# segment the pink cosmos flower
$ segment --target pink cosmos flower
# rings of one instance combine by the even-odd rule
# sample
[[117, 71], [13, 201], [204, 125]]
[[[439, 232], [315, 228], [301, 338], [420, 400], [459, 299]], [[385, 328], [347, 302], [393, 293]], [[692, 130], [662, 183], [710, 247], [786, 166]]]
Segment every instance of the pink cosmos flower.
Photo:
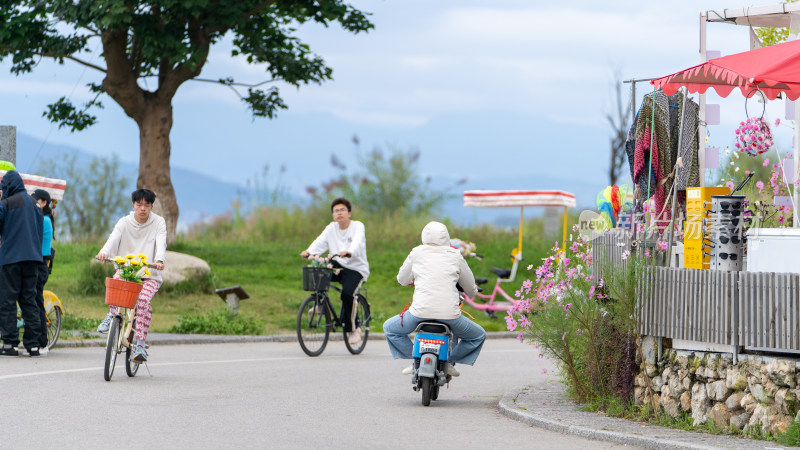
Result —
[[532, 287], [533, 283], [531, 280], [525, 280], [522, 285], [523, 288], [525, 289], [529, 289]]
[[507, 329], [510, 331], [514, 331], [517, 327], [517, 322], [512, 316], [508, 315], [504, 317], [507, 323]]
[[517, 336], [517, 338], [520, 342], [524, 342], [523, 334], [521, 331]]
[[769, 165], [769, 158], [765, 158], [764, 163], [763, 161], [763, 166], [765, 167]]
[[758, 188], [760, 194], [763, 189], [765, 185], [764, 184], [762, 181], [758, 181], [756, 184], [757, 189]]
[[729, 181], [724, 184], [731, 189], [732, 192], [735, 188], [735, 184], [731, 181]]
[[542, 369], [542, 374], [547, 374], [547, 369]]

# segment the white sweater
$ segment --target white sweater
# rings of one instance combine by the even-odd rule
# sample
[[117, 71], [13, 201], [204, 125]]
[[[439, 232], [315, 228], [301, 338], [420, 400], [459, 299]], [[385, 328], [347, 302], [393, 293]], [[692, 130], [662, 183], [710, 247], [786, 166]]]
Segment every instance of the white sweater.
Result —
[[422, 245], [414, 248], [404, 262], [397, 275], [398, 282], [402, 285], [414, 284], [415, 289], [409, 312], [418, 318], [433, 319], [454, 319], [460, 317], [461, 313], [459, 305], [460, 299], [456, 284], [457, 282], [470, 297], [475, 297], [477, 290], [473, 274], [460, 252], [450, 246], [450, 238], [446, 226], [438, 222], [430, 222], [422, 231]]
[[[151, 213], [146, 223], [142, 224], [138, 223], [134, 216], [134, 211], [127, 216], [120, 218], [100, 253], [106, 253], [111, 257], [132, 254], [137, 255], [141, 253], [147, 256], [148, 263], [165, 262], [167, 230], [164, 219], [156, 214]], [[162, 281], [161, 272], [155, 269], [150, 269], [151, 275], [143, 277], [155, 280]]]
[[365, 228], [362, 222], [351, 220], [350, 224], [346, 230], [341, 230], [339, 226], [338, 222], [331, 222], [315, 240], [311, 244], [306, 251], [311, 254], [316, 255], [320, 255], [327, 251], [332, 255], [345, 251], [349, 252], [352, 256], [348, 258], [337, 258], [336, 260], [344, 267], [355, 271], [361, 274], [365, 282], [369, 275], [369, 265], [367, 259], [366, 249]]

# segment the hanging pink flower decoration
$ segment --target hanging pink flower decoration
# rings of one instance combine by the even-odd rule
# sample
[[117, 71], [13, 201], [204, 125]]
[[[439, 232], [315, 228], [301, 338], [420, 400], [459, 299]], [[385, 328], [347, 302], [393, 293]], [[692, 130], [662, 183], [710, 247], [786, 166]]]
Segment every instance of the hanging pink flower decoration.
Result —
[[747, 154], [753, 156], [766, 152], [774, 143], [773, 137], [768, 124], [763, 118], [756, 118], [754, 117], [740, 123], [740, 127], [735, 130], [735, 146], [739, 151]]

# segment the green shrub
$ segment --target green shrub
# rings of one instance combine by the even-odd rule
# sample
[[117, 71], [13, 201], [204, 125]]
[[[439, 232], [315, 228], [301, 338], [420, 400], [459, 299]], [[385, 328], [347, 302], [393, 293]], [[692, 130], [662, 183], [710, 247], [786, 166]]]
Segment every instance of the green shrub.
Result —
[[62, 318], [62, 329], [66, 330], [89, 331], [94, 331], [100, 323], [101, 319], [97, 319], [81, 317], [65, 314]]
[[86, 296], [100, 295], [105, 292], [105, 278], [113, 276], [114, 268], [112, 264], [106, 264], [92, 263], [86, 262], [81, 268], [78, 273], [77, 282], [70, 290], [74, 294]]
[[800, 445], [800, 421], [796, 420], [790, 425], [784, 433], [779, 433], [776, 437], [777, 442], [782, 445], [795, 447]]
[[264, 327], [263, 321], [259, 319], [246, 317], [231, 314], [227, 309], [216, 310], [202, 315], [183, 315], [178, 317], [178, 324], [170, 329], [170, 332], [182, 334], [205, 334], [228, 335], [258, 335], [263, 333]]

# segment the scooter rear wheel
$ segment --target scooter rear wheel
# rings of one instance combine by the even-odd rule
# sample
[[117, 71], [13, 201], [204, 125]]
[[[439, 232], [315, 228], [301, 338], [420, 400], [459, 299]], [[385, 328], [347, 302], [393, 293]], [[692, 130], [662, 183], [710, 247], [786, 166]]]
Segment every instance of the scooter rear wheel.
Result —
[[422, 379], [422, 406], [429, 406], [431, 402], [431, 396], [433, 388], [432, 386], [432, 382], [431, 378], [426, 377]]
[[440, 386], [436, 385], [434, 386], [433, 386], [431, 394], [431, 400], [435, 400], [434, 401], [438, 399], [439, 391]]

